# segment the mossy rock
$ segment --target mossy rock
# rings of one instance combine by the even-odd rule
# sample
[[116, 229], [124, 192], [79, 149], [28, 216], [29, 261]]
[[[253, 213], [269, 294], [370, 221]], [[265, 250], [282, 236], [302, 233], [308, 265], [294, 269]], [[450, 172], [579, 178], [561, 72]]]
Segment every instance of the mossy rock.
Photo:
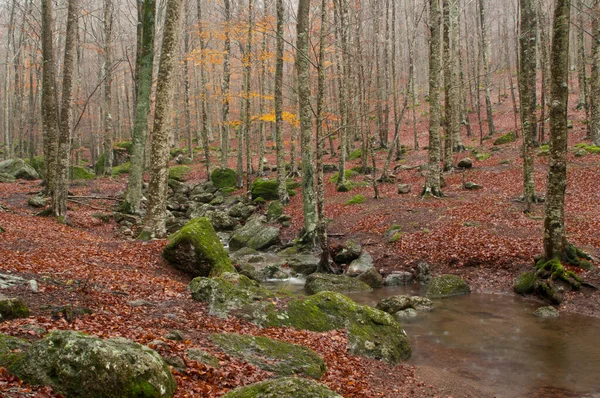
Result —
[[269, 221], [274, 220], [283, 215], [283, 206], [280, 201], [276, 200], [270, 202], [267, 208], [267, 218]]
[[[252, 199], [262, 198], [265, 200], [275, 200], [279, 199], [278, 192], [278, 183], [276, 179], [257, 178], [252, 184], [251, 189]], [[293, 196], [295, 195], [295, 191], [293, 191], [294, 187], [298, 187], [297, 183], [292, 180], [287, 180], [286, 185], [288, 195]]]
[[546, 307], [541, 307], [535, 310], [533, 313], [534, 316], [544, 319], [551, 319], [559, 317], [560, 313], [557, 309], [551, 306], [544, 306]]
[[305, 288], [308, 293], [313, 294], [324, 291], [328, 291], [342, 293], [369, 291], [373, 290], [370, 286], [358, 279], [345, 275], [339, 275], [314, 273], [308, 276], [305, 284]]
[[25, 160], [27, 164], [28, 164], [36, 170], [40, 176], [44, 175], [45, 169], [45, 161], [44, 156], [34, 156], [33, 158]]
[[362, 157], [362, 150], [359, 148], [350, 153], [348, 157], [348, 160], [351, 161], [358, 159]]
[[194, 300], [207, 303], [209, 309], [209, 313], [221, 317], [225, 317], [232, 310], [239, 309], [246, 305], [255, 301], [263, 300], [273, 296], [272, 292], [261, 286], [256, 282], [243, 275], [229, 273], [225, 273], [221, 277], [209, 278], [199, 277], [192, 280], [188, 287]]
[[337, 253], [335, 254], [334, 259], [336, 263], [341, 264], [348, 264], [353, 261], [357, 259], [361, 254], [362, 250], [362, 245], [358, 242], [351, 240], [346, 240], [343, 245], [342, 249]]
[[523, 272], [517, 277], [513, 286], [515, 293], [524, 295], [527, 294], [531, 294], [534, 292], [535, 282], [537, 278], [534, 272]]
[[16, 159], [11, 159], [0, 161], [0, 173], [8, 174], [12, 176], [17, 179], [28, 180], [35, 180], [40, 178], [38, 172], [31, 166], [26, 163], [23, 159], [15, 158]]
[[590, 154], [600, 154], [600, 147], [598, 146], [593, 145], [589, 145], [585, 143], [581, 143], [576, 145], [576, 148], [583, 150]]
[[253, 364], [264, 370], [274, 373], [279, 376], [302, 375], [318, 379], [326, 372], [326, 366], [322, 358], [309, 348], [260, 336], [254, 336], [230, 333], [214, 334], [210, 337], [211, 341], [229, 355]]
[[345, 203], [345, 205], [348, 205], [361, 204], [367, 201], [364, 195], [360, 194], [357, 195], [356, 195]]
[[216, 187], [220, 189], [231, 188], [236, 188], [236, 174], [235, 170], [228, 168], [222, 169], [224, 168], [217, 168], [212, 172], [210, 177], [212, 182]]
[[64, 330], [53, 332], [30, 347], [25, 354], [14, 362], [9, 368], [11, 372], [30, 384], [52, 386], [55, 392], [71, 397], [107, 398], [120, 397], [153, 398], [171, 397], [175, 390], [176, 384], [168, 366], [159, 354], [147, 347], [123, 338], [116, 338], [104, 340], [73, 331]]
[[470, 293], [470, 287], [466, 282], [456, 275], [442, 275], [432, 279], [429, 285], [426, 295], [427, 298], [442, 298], [468, 294]]
[[39, 208], [41, 208], [47, 206], [49, 198], [43, 196], [35, 195], [36, 196], [31, 196], [28, 200], [27, 204], [32, 207]]
[[354, 354], [383, 360], [391, 364], [397, 364], [411, 356], [411, 345], [402, 327], [391, 315], [379, 310], [366, 306], [359, 305], [347, 297], [339, 293], [324, 291], [308, 297], [291, 300], [287, 306], [287, 310], [278, 313], [276, 317], [271, 317], [271, 322], [264, 326], [287, 326], [319, 332], [340, 329], [346, 329], [348, 333], [348, 348]]
[[132, 155], [133, 149], [133, 142], [131, 141], [122, 141], [117, 143], [116, 144], [115, 142], [114, 147], [117, 148], [124, 150], [127, 154]]
[[[344, 173], [345, 180], [347, 180], [358, 175], [359, 173], [355, 171], [350, 169], [351, 170], [345, 170]], [[338, 178], [339, 176], [339, 172], [337, 172], [333, 174], [328, 181], [331, 183], [337, 183]]]
[[112, 176], [116, 176], [129, 173], [131, 168], [131, 162], [126, 162], [122, 164], [114, 167], [113, 166], [112, 172]]
[[193, 276], [217, 276], [227, 272], [236, 272], [231, 263], [227, 252], [220, 241], [209, 219], [205, 217], [190, 220], [183, 228], [169, 237], [169, 241], [163, 251], [162, 256], [177, 268]]
[[104, 176], [104, 166], [106, 155], [104, 152], [97, 160], [94, 166], [94, 169], [96, 176]]
[[429, 299], [424, 297], [416, 296], [396, 295], [383, 299], [377, 304], [376, 308], [385, 312], [392, 314], [409, 309], [413, 309], [417, 311], [431, 311], [434, 307], [433, 302]]
[[496, 145], [501, 145], [511, 143], [516, 141], [517, 139], [516, 135], [514, 132], [510, 132], [496, 139], [493, 144]]
[[186, 356], [191, 360], [196, 361], [215, 368], [219, 368], [219, 359], [205, 351], [201, 349], [197, 348], [191, 348], [186, 351]]
[[244, 387], [240, 387], [224, 395], [223, 398], [342, 398], [342, 396], [330, 390], [324, 385], [308, 379], [288, 377], [289, 378], [280, 378], [272, 380], [268, 380], [253, 384]]
[[243, 247], [248, 247], [257, 250], [261, 250], [266, 249], [280, 242], [280, 231], [278, 227], [263, 225], [263, 217], [254, 216], [247, 220], [246, 224], [234, 231], [229, 243], [229, 247], [233, 251], [237, 250]]
[[70, 173], [72, 177], [73, 180], [87, 180], [94, 179], [95, 175], [94, 173], [83, 167], [79, 166], [72, 166], [70, 169]]
[[191, 168], [187, 166], [183, 165], [178, 165], [180, 166], [174, 166], [170, 168], [169, 169], [169, 179], [173, 179], [179, 181], [185, 181], [187, 175], [191, 172]]
[[354, 185], [353, 183], [349, 181], [345, 181], [345, 182], [336, 186], [336, 191], [339, 192], [349, 192], [353, 189]]
[[16, 178], [8, 173], [0, 172], [0, 183], [11, 183], [16, 181]]
[[8, 368], [17, 360], [24, 356], [26, 350], [29, 348], [30, 344], [28, 341], [8, 335], [0, 334], [0, 367], [4, 367]]
[[6, 320], [22, 318], [25, 318], [29, 316], [29, 310], [25, 304], [21, 299], [17, 298], [11, 298], [0, 294], [0, 322]]

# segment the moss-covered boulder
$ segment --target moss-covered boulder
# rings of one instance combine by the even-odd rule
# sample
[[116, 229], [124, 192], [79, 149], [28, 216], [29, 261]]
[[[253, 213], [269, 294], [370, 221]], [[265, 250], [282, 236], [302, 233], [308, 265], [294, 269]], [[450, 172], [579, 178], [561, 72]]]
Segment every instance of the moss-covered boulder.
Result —
[[244, 305], [271, 297], [272, 293], [244, 275], [230, 273], [226, 273], [219, 277], [212, 278], [198, 277], [193, 279], [190, 283], [188, 287], [194, 300], [207, 303], [210, 314], [221, 317], [225, 317], [231, 310], [243, 308]]
[[11, 298], [0, 294], [0, 322], [6, 320], [21, 318], [25, 318], [29, 316], [29, 310], [25, 304], [21, 299], [17, 298]]
[[524, 295], [527, 294], [531, 294], [534, 292], [535, 282], [537, 278], [534, 272], [524, 272], [517, 277], [513, 286], [515, 293]]
[[17, 360], [23, 356], [31, 344], [25, 340], [8, 335], [0, 334], [0, 367], [4, 367], [8, 368]]
[[228, 168], [217, 168], [212, 172], [210, 177], [212, 182], [216, 187], [220, 189], [227, 188], [236, 188], [236, 174], [235, 170]]
[[0, 172], [0, 183], [11, 183], [16, 181], [16, 178], [10, 174], [4, 172]]
[[199, 348], [189, 348], [186, 352], [186, 356], [191, 360], [196, 361], [215, 368], [219, 368], [219, 359], [207, 352]]
[[0, 162], [0, 173], [8, 174], [12, 176], [17, 179], [30, 180], [35, 180], [40, 178], [38, 173], [33, 167], [29, 165], [22, 159], [15, 158], [6, 160]]
[[48, 205], [48, 200], [49, 198], [43, 196], [37, 195], [33, 196], [31, 196], [28, 200], [28, 205], [35, 208], [40, 208], [44, 207]]
[[260, 197], [266, 200], [274, 200], [278, 199], [278, 183], [276, 179], [272, 179], [258, 178], [252, 184], [251, 188], [252, 198], [255, 199]]
[[326, 372], [326, 366], [322, 358], [309, 348], [263, 337], [229, 333], [212, 334], [210, 339], [226, 353], [231, 356], [236, 357], [253, 364], [264, 370], [274, 373], [279, 376], [303, 375], [318, 379]]
[[30, 384], [49, 385], [57, 392], [69, 397], [103, 398], [124, 397], [153, 398], [171, 397], [176, 387], [176, 383], [167, 365], [159, 354], [147, 347], [123, 338], [116, 338], [104, 340], [73, 331], [55, 331], [31, 346], [23, 356], [15, 361], [9, 368], [11, 372]]
[[282, 215], [283, 215], [283, 206], [281, 202], [277, 200], [273, 200], [275, 201], [270, 202], [267, 208], [267, 212], [266, 214], [269, 221], [275, 220]]
[[70, 169], [70, 173], [71, 175], [73, 180], [89, 180], [94, 178], [95, 174], [83, 167], [79, 166], [72, 166]]
[[289, 326], [302, 329], [320, 332], [338, 329], [346, 329], [348, 333], [348, 349], [354, 354], [383, 360], [392, 364], [396, 364], [411, 357], [411, 347], [408, 338], [401, 325], [388, 313], [366, 306], [359, 305], [344, 295], [332, 292], [322, 292], [308, 297], [295, 299], [289, 302], [286, 310], [278, 313], [276, 317], [271, 317], [271, 325], [267, 322], [264, 326]]
[[308, 379], [288, 377], [271, 380], [261, 382], [238, 388], [224, 395], [223, 398], [342, 398], [342, 396], [330, 390], [324, 385]]
[[510, 132], [496, 139], [493, 144], [496, 145], [501, 145], [510, 143], [515, 142], [517, 138], [515, 133], [514, 132]]
[[185, 181], [187, 175], [191, 172], [191, 168], [187, 166], [183, 165], [179, 165], [181, 166], [174, 166], [169, 168], [169, 179], [173, 179], [179, 181]]
[[229, 245], [230, 249], [233, 251], [237, 250], [243, 247], [248, 247], [257, 250], [261, 250], [266, 249], [280, 242], [280, 229], [277, 227], [265, 225], [263, 217], [254, 216], [247, 220], [246, 224], [233, 232]]
[[339, 275], [315, 273], [308, 276], [305, 284], [305, 288], [309, 294], [313, 294], [325, 291], [343, 293], [369, 291], [373, 290], [370, 286], [356, 278], [353, 278], [346, 275]]
[[372, 267], [361, 274], [357, 276], [357, 279], [373, 288], [379, 288], [383, 286], [383, 278], [381, 274], [373, 267]]
[[354, 260], [355, 260], [360, 256], [362, 251], [362, 247], [360, 243], [352, 240], [348, 240], [344, 242], [342, 249], [335, 254], [334, 259], [336, 263], [341, 264], [348, 264]]
[[533, 313], [534, 316], [544, 319], [551, 319], [559, 317], [560, 313], [557, 309], [551, 306], [544, 306], [546, 307], [541, 307], [535, 310]]
[[431, 298], [442, 298], [466, 294], [470, 293], [470, 287], [466, 282], [456, 275], [442, 275], [432, 279], [427, 290], [426, 297]]
[[228, 255], [213, 227], [208, 218], [201, 217], [192, 220], [186, 224], [183, 228], [169, 237], [169, 241], [163, 251], [163, 257], [177, 268], [193, 276], [217, 276], [225, 272], [235, 272]]

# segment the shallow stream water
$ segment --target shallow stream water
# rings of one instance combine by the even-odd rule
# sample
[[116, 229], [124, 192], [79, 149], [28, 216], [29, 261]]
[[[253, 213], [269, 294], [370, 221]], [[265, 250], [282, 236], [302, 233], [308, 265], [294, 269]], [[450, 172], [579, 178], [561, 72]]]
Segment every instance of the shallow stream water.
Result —
[[[563, 313], [557, 319], [543, 320], [531, 315], [540, 303], [512, 296], [474, 293], [469, 295], [439, 300], [434, 300], [436, 307], [432, 312], [419, 314], [416, 318], [401, 321], [411, 341], [414, 353], [408, 363], [452, 373], [455, 378], [496, 397], [600, 397], [600, 319], [573, 314]], [[374, 306], [383, 298], [399, 294], [420, 295], [424, 293], [418, 285], [402, 287], [386, 287], [369, 292], [347, 294], [359, 304]], [[275, 288], [289, 290], [296, 293], [303, 293], [303, 280], [293, 279], [288, 281], [267, 283]]]

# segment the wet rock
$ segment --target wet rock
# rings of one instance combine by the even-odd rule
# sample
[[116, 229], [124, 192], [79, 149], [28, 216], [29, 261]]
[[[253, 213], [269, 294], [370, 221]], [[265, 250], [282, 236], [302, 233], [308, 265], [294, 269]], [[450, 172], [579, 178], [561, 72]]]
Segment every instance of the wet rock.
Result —
[[23, 380], [31, 384], [52, 386], [55, 392], [72, 397], [143, 397], [148, 398], [171, 397], [176, 387], [175, 381], [169, 370], [168, 366], [159, 354], [149, 348], [123, 338], [116, 338], [104, 340], [73, 331], [56, 331], [31, 346], [23, 356], [18, 359], [10, 366], [9, 370]]
[[513, 286], [515, 293], [524, 295], [533, 293], [535, 288], [535, 282], [537, 278], [534, 272], [524, 272], [517, 277]]
[[555, 308], [551, 306], [544, 306], [546, 307], [541, 307], [532, 313], [537, 317], [544, 319], [551, 319], [556, 318], [560, 315], [559, 311]]
[[373, 260], [371, 255], [367, 252], [363, 252], [359, 257], [352, 261], [346, 270], [345, 274], [349, 276], [357, 276], [366, 272], [373, 268]]
[[280, 376], [302, 375], [318, 379], [325, 373], [326, 367], [322, 358], [309, 348], [263, 337], [229, 333], [212, 334], [210, 340], [230, 356], [239, 358], [260, 368]]
[[397, 312], [393, 314], [396, 318], [401, 319], [409, 319], [414, 318], [418, 316], [418, 314], [416, 310], [412, 308], [407, 308], [409, 309], [402, 310]]
[[383, 299], [377, 304], [376, 308], [385, 312], [392, 314], [408, 309], [412, 309], [418, 311], [431, 311], [434, 307], [433, 302], [427, 298], [416, 296], [397, 295]]
[[470, 287], [466, 282], [456, 275], [442, 275], [432, 279], [429, 285], [426, 295], [427, 298], [442, 298], [466, 294], [470, 293]]
[[249, 247], [256, 250], [263, 250], [279, 243], [280, 241], [280, 231], [278, 227], [263, 225], [263, 217], [255, 217], [249, 218], [245, 225], [235, 230], [229, 243], [230, 249], [234, 251], [243, 247]]
[[163, 257], [177, 268], [193, 276], [217, 276], [225, 272], [233, 272], [235, 271], [224, 248], [208, 218], [197, 218], [189, 222], [180, 230], [169, 237], [169, 241], [163, 251]]
[[413, 275], [411, 272], [403, 271], [394, 272], [386, 276], [383, 280], [383, 284], [386, 286], [401, 286], [411, 284], [413, 281]]
[[320, 260], [318, 257], [312, 254], [301, 254], [294, 254], [284, 257], [284, 258], [291, 269], [295, 271], [296, 273], [304, 275], [309, 275], [314, 273], [317, 271]]
[[308, 276], [305, 285], [305, 289], [311, 294], [313, 294], [324, 291], [328, 291], [342, 293], [352, 292], [369, 291], [373, 290], [370, 286], [356, 278], [353, 278], [346, 275], [337, 275], [316, 273]]
[[281, 378], [272, 380], [268, 380], [235, 389], [222, 397], [224, 398], [343, 398], [329, 389], [324, 385], [308, 379], [302, 378], [290, 378]]
[[344, 242], [342, 249], [335, 255], [334, 259], [336, 263], [341, 264], [347, 264], [355, 260], [361, 255], [362, 249], [361, 244], [352, 240], [348, 240]]

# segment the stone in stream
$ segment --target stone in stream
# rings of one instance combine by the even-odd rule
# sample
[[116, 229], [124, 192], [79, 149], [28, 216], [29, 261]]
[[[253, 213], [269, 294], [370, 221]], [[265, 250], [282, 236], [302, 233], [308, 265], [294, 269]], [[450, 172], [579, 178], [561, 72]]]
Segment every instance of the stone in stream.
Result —
[[559, 317], [560, 313], [557, 309], [551, 306], [544, 306], [546, 307], [541, 307], [532, 313], [537, 317], [544, 319], [550, 319]]
[[394, 314], [400, 311], [411, 309], [418, 311], [431, 311], [434, 307], [433, 302], [429, 299], [424, 297], [416, 296], [396, 295], [383, 299], [377, 304], [376, 308], [385, 312], [392, 314]]
[[245, 225], [235, 230], [229, 243], [229, 247], [233, 251], [237, 250], [243, 247], [248, 247], [257, 250], [261, 250], [266, 249], [280, 242], [280, 231], [278, 227], [263, 225], [264, 217], [259, 217], [255, 216], [250, 218], [249, 218]]
[[413, 282], [414, 277], [412, 273], [407, 271], [397, 271], [399, 272], [394, 272], [388, 275], [384, 278], [383, 283], [386, 286], [400, 286], [407, 285]]
[[343, 398], [325, 386], [315, 381], [303, 378], [286, 377], [272, 380], [268, 380], [235, 389], [222, 397], [225, 398]]
[[192, 276], [217, 276], [226, 272], [235, 272], [228, 255], [209, 220], [205, 217], [201, 217], [190, 221], [180, 230], [169, 237], [169, 241], [163, 251], [163, 257], [176, 267]]
[[357, 259], [358, 259], [361, 254], [362, 250], [361, 244], [352, 240], [348, 240], [344, 242], [342, 249], [334, 256], [334, 261], [339, 264], [348, 264]]
[[122, 397], [159, 398], [172, 396], [176, 388], [176, 384], [168, 366], [158, 353], [147, 347], [124, 338], [103, 339], [68, 330], [52, 332], [42, 340], [37, 341], [10, 363], [9, 371], [28, 383], [36, 385], [49, 385], [58, 393], [71, 397], [87, 397], [91, 398]]
[[236, 357], [253, 364], [264, 370], [274, 373], [279, 376], [302, 375], [318, 379], [326, 372], [326, 365], [322, 358], [309, 348], [264, 337], [230, 333], [212, 334], [210, 340], [230, 356]]
[[427, 298], [442, 298], [468, 294], [470, 293], [470, 288], [468, 284], [457, 275], [442, 275], [432, 279], [430, 282], [426, 295]]
[[371, 287], [357, 278], [353, 278], [346, 275], [338, 275], [315, 273], [308, 276], [305, 284], [305, 288], [308, 293], [313, 294], [320, 292], [327, 291], [342, 293], [368, 291], [372, 291]]

